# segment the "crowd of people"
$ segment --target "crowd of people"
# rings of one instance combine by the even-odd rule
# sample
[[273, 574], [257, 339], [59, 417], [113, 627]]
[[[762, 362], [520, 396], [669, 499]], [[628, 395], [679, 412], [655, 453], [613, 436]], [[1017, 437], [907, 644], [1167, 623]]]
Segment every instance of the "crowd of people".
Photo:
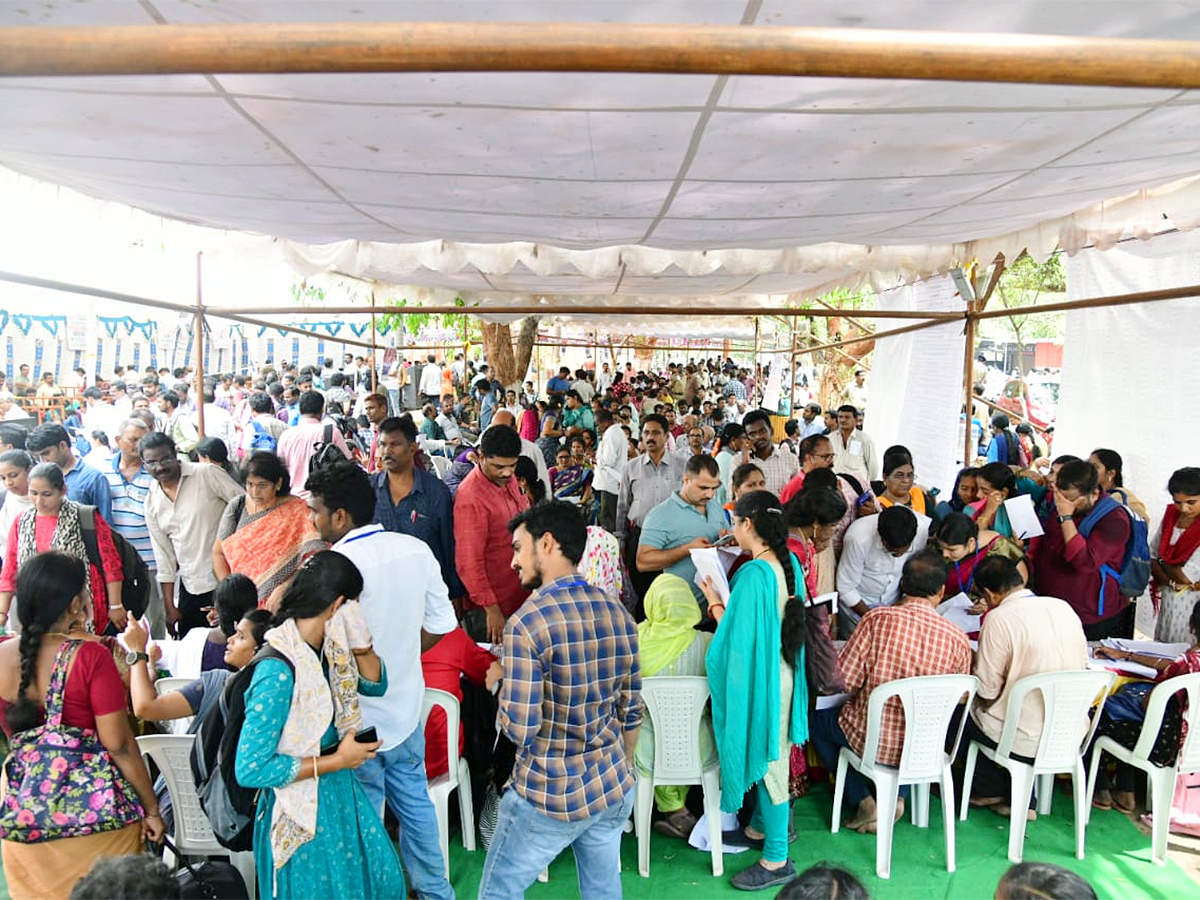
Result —
[[[896, 678], [970, 672], [980, 679], [965, 735], [995, 748], [1013, 685], [1027, 675], [1085, 668], [1089, 641], [1133, 635], [1136, 562], [1145, 561], [1158, 640], [1191, 646], [1165, 673], [1200, 672], [1200, 468], [1181, 468], [1170, 477], [1166, 510], [1147, 509], [1124, 482], [1119, 451], [1044, 457], [996, 419], [979, 463], [963, 469], [948, 492], [920, 480], [913, 455], [902, 445], [879, 450], [862, 424], [867, 389], [859, 376], [832, 411], [809, 401], [798, 420], [781, 421], [755, 405], [763, 374], [710, 360], [669, 365], [665, 372], [560, 369], [539, 396], [531, 382], [510, 390], [462, 356], [373, 372], [361, 359], [208, 378], [194, 390], [189, 370], [150, 372], [84, 388], [61, 422], [5, 414], [0, 426], [0, 621], [14, 638], [0, 643], [0, 723], [29, 769], [20, 789], [56, 791], [76, 763], [37, 737], [53, 728], [86, 745], [99, 801], [64, 803], [50, 819], [22, 808], [11, 776], [0, 819], [5, 878], [12, 897], [66, 896], [100, 857], [135, 853], [170, 830], [169, 799], [141, 762], [129, 722], [191, 718], [193, 734], [230, 702], [244, 712], [231, 773], [243, 788], [260, 791], [251, 839], [261, 897], [453, 897], [426, 782], [448, 769], [444, 715], [420, 726], [424, 687], [444, 688], [464, 703], [458, 746], [487, 785], [479, 826], [488, 849], [479, 896], [518, 897], [563, 849], [573, 848], [583, 896], [620, 897], [619, 853], [637, 776], [653, 768], [653, 726], [641, 703], [642, 679], [665, 675], [706, 676], [712, 697], [701, 752], [721, 765], [721, 808], [747, 823], [724, 838], [760, 852], [731, 882], [746, 891], [787, 885], [799, 875], [789, 856], [793, 805], [819, 766], [832, 770], [843, 746], [862, 754], [870, 692]], [[682, 788], [656, 789], [656, 833], [687, 840], [698, 821]], [[1008, 815], [1014, 802], [1006, 770], [980, 757], [969, 802]], [[844, 791], [848, 827], [869, 834], [877, 829], [873, 783], [850, 771]], [[904, 714], [889, 705], [880, 724], [879, 762], [895, 765], [903, 747]], [[1045, 533], [1030, 540], [1015, 532], [1004, 502], [1022, 494], [1039, 513]], [[1134, 774], [1121, 768], [1096, 805], [1132, 809]], [[698, 575], [692, 551], [723, 547], [729, 585]], [[943, 601], [962, 596], [981, 621], [977, 635], [938, 614]], [[1039, 741], [1041, 709], [1024, 710], [1015, 754], [1031, 754]], [[160, 671], [195, 681], [158, 697], [152, 684]], [[1138, 735], [1125, 718], [1099, 730], [1131, 745]], [[1178, 748], [1178, 725], [1159, 740], [1161, 758]], [[845, 695], [840, 706], [816, 707], [820, 695]]]

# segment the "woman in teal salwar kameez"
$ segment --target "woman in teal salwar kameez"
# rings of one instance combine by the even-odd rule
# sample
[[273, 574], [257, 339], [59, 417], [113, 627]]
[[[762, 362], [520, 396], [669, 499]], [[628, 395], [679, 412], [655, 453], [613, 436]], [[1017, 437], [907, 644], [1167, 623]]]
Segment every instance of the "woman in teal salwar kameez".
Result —
[[261, 789], [252, 842], [260, 898], [387, 898], [407, 896], [396, 850], [352, 771], [374, 754], [379, 742], [357, 743], [354, 736], [361, 727], [357, 695], [380, 696], [386, 691], [386, 674], [375, 654], [356, 597], [362, 592], [362, 575], [346, 557], [328, 550], [311, 558], [300, 570], [282, 600], [275, 627], [266, 633], [266, 641], [278, 655], [258, 660], [246, 697], [246, 716], [238, 744], [235, 773], [241, 786]]
[[722, 767], [722, 811], [737, 812], [747, 789], [757, 788], [757, 807], [751, 827], [759, 831], [763, 858], [732, 878], [733, 885], [744, 890], [761, 890], [785, 883], [797, 874], [787, 850], [790, 813], [788, 786], [791, 746], [808, 740], [808, 695], [804, 658], [806, 630], [804, 577], [787, 544], [788, 531], [779, 501], [768, 491], [756, 491], [740, 496], [733, 509], [733, 533], [739, 546], [753, 557], [735, 572], [726, 610], [708, 580], [701, 586], [709, 601], [709, 613], [719, 622], [705, 659], [711, 693], [713, 725]]

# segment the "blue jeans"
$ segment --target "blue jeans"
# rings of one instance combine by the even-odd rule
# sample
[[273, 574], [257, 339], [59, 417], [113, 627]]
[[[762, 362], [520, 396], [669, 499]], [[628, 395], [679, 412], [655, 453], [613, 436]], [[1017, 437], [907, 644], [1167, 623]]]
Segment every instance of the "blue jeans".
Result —
[[367, 797], [382, 819], [385, 799], [400, 822], [400, 850], [409, 884], [421, 898], [435, 898], [439, 900], [454, 900], [455, 895], [446, 877], [435, 810], [428, 794], [425, 766], [425, 749], [424, 730], [419, 725], [406, 740], [391, 749], [379, 751], [373, 759], [366, 760], [356, 773]]
[[569, 845], [575, 856], [581, 900], [621, 900], [622, 888], [619, 868], [621, 839], [624, 824], [631, 814], [635, 793], [630, 790], [623, 801], [592, 817], [576, 821], [564, 821], [548, 818], [510, 787], [501, 798], [496, 829], [485, 863], [479, 894], [480, 900], [505, 900], [524, 897], [524, 893], [542, 871]]
[[[810, 737], [820, 758], [830, 773], [836, 775], [840, 747], [846, 747], [853, 750], [839, 723], [840, 707], [814, 711], [810, 717]], [[848, 765], [843, 792], [843, 806], [854, 809], [865, 799], [874, 795], [874, 783]], [[899, 787], [899, 797], [908, 798], [909, 785]]]

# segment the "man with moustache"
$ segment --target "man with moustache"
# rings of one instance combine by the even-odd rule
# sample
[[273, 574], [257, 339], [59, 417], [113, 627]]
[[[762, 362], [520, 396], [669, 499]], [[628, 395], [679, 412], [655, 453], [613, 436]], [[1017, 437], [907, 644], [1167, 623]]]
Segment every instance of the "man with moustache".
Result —
[[504, 679], [499, 696], [499, 726], [517, 748], [512, 778], [500, 803], [495, 834], [488, 853], [479, 890], [480, 899], [521, 897], [540, 872], [567, 847], [573, 848], [582, 897], [622, 897], [619, 857], [623, 827], [632, 810], [634, 778], [631, 762], [642, 717], [637, 629], [620, 600], [589, 584], [576, 571], [588, 538], [580, 511], [566, 501], [550, 501], [524, 511], [509, 522], [511, 565], [524, 591], [533, 591], [503, 628]]
[[380, 422], [375, 446], [378, 471], [370, 477], [375, 496], [374, 522], [380, 524], [385, 530], [418, 538], [428, 545], [437, 559], [451, 599], [459, 603], [465, 592], [456, 568], [452, 497], [446, 485], [434, 475], [415, 465], [417, 429], [410, 415], [398, 417], [387, 417]]
[[658, 571], [642, 573], [636, 569], [637, 549], [642, 525], [650, 511], [669, 498], [681, 486], [685, 461], [681, 457], [667, 452], [668, 421], [663, 415], [652, 413], [642, 419], [642, 442], [646, 452], [627, 462], [622, 472], [617, 499], [616, 536], [623, 544], [632, 580], [639, 595], [643, 595]]

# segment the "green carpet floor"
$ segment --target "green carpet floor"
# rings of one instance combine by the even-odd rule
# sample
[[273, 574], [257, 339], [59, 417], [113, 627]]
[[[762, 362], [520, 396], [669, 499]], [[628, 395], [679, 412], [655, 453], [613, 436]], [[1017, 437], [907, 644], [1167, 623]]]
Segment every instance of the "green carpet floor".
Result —
[[[945, 871], [944, 840], [940, 807], [935, 796], [928, 829], [915, 828], [908, 817], [895, 830], [891, 879], [879, 879], [874, 874], [875, 838], [843, 830], [837, 836], [829, 832], [830, 792], [821, 787], [795, 804], [795, 821], [798, 837], [789, 852], [798, 870], [827, 859], [857, 874], [875, 900], [924, 900], [928, 898], [991, 898], [998, 880], [1009, 867], [1007, 856], [1008, 821], [987, 810], [972, 810], [967, 823], [956, 823], [957, 872]], [[1076, 871], [1089, 880], [1102, 900], [1123, 900], [1200, 898], [1200, 887], [1173, 861], [1161, 867], [1151, 863], [1150, 841], [1120, 812], [1094, 812], [1087, 831], [1086, 859], [1075, 860], [1072, 806], [1069, 796], [1059, 793], [1055, 798], [1053, 813], [1027, 825], [1025, 860], [1052, 862]], [[729, 885], [728, 878], [756, 860], [755, 851], [725, 856], [725, 876], [718, 879], [711, 875], [711, 857], [679, 841], [655, 834], [651, 839], [650, 877], [637, 876], [637, 840], [629, 833], [622, 843], [624, 897], [656, 900], [746, 897]], [[484, 860], [482, 848], [470, 854], [452, 837], [450, 856], [452, 881], [458, 898], [476, 898]], [[532, 885], [528, 898], [579, 898], [574, 862], [568, 850], [549, 867], [550, 883]]]
[[[892, 877], [884, 881], [874, 875], [875, 838], [844, 831], [836, 835], [829, 833], [830, 794], [821, 787], [795, 805], [795, 821], [799, 839], [789, 849], [798, 871], [820, 860], [832, 861], [857, 874], [875, 900], [925, 900], [929, 898], [989, 899], [1006, 868], [1007, 821], [986, 810], [973, 810], [967, 823], [957, 823], [957, 872], [945, 872], [941, 807], [934, 801], [928, 829], [916, 829], [907, 817], [897, 827], [893, 848]], [[1024, 858], [1060, 864], [1087, 877], [1102, 900], [1150, 900], [1200, 898], [1200, 887], [1174, 862], [1161, 867], [1151, 863], [1150, 842], [1126, 817], [1116, 812], [1094, 812], [1087, 832], [1086, 859], [1074, 859], [1074, 830], [1069, 796], [1056, 794], [1053, 813], [1028, 825]], [[623, 883], [625, 898], [656, 900], [745, 897], [729, 885], [728, 878], [758, 858], [753, 851], [725, 856], [725, 877], [712, 878], [709, 854], [692, 849], [681, 841], [652, 835], [650, 878], [637, 876], [637, 843], [631, 833], [623, 839]], [[458, 898], [476, 898], [485, 856], [482, 849], [468, 854], [455, 834], [451, 841], [451, 875]], [[534, 900], [555, 900], [579, 897], [574, 863], [568, 850], [550, 866], [550, 883], [535, 883], [526, 895]], [[0, 882], [0, 899], [9, 896]]]

